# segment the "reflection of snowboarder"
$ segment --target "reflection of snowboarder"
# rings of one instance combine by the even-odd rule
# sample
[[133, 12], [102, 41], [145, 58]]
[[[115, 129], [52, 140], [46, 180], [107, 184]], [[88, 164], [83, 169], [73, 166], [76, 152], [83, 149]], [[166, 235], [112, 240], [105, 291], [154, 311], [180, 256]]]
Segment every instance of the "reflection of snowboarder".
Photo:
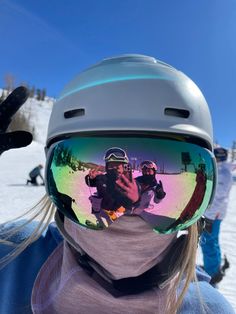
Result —
[[135, 179], [138, 184], [140, 185], [141, 191], [141, 198], [139, 203], [137, 207], [135, 208], [134, 213], [137, 213], [150, 207], [151, 206], [156, 206], [153, 204], [151, 204], [152, 199], [155, 204], [159, 203], [163, 198], [164, 198], [166, 194], [164, 191], [163, 186], [161, 181], [157, 182], [156, 177], [157, 170], [157, 166], [154, 162], [147, 160], [146, 160], [141, 163], [140, 167], [142, 171], [142, 176], [140, 176]]
[[76, 219], [76, 216], [72, 207], [73, 203], [75, 203], [75, 199], [73, 199], [68, 195], [59, 192], [56, 185], [53, 174], [52, 170], [51, 168], [48, 172], [48, 176], [47, 179], [49, 183], [50, 189], [50, 193], [57, 196], [58, 200], [60, 200], [60, 203], [56, 206], [59, 206], [62, 211], [65, 210], [72, 219]]
[[42, 181], [42, 185], [44, 185], [44, 180], [42, 175], [41, 174], [41, 169], [44, 167], [41, 164], [39, 165], [32, 170], [30, 171], [29, 175], [30, 179], [27, 179], [27, 180], [26, 184], [31, 183], [33, 185], [39, 185], [37, 181], [37, 177], [40, 177]]
[[124, 150], [115, 147], [108, 150], [105, 155], [106, 170], [105, 174], [95, 169], [90, 170], [89, 174], [85, 177], [85, 181], [88, 186], [97, 188], [96, 203], [98, 203], [97, 197], [100, 197], [100, 202], [101, 210], [106, 212], [109, 216], [111, 220], [114, 220], [126, 210], [131, 210], [133, 204], [139, 200], [139, 193], [137, 183], [132, 178], [128, 158]]

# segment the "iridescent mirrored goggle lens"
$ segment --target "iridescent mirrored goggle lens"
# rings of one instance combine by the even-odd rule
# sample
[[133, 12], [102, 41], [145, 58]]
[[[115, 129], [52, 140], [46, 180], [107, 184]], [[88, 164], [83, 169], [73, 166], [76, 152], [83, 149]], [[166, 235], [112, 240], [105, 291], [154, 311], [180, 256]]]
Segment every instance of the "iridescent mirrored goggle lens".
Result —
[[119, 148], [114, 147], [114, 148], [109, 149], [106, 153], [104, 159], [105, 160], [109, 160], [111, 156], [112, 157], [113, 156], [118, 159], [118, 158], [122, 158], [127, 159], [127, 156], [125, 151]]
[[[215, 184], [215, 160], [212, 154], [206, 149], [194, 144], [168, 139], [133, 137], [74, 137], [63, 140], [53, 145], [48, 152], [48, 160], [46, 172], [46, 187], [49, 194], [59, 211], [74, 221], [86, 227], [99, 230], [107, 227], [123, 215], [138, 215], [148, 222], [157, 233], [169, 233], [186, 228], [198, 220], [202, 215], [208, 206], [212, 197]], [[119, 147], [125, 151], [131, 163], [117, 162], [105, 163], [104, 154], [113, 146]], [[153, 175], [143, 175], [139, 165], [145, 160], [152, 160], [157, 166], [157, 173]]]
[[113, 159], [114, 160], [127, 161], [127, 158], [122, 156], [118, 156], [115, 154], [110, 154], [108, 157], [104, 158], [105, 162], [109, 162], [108, 161]]

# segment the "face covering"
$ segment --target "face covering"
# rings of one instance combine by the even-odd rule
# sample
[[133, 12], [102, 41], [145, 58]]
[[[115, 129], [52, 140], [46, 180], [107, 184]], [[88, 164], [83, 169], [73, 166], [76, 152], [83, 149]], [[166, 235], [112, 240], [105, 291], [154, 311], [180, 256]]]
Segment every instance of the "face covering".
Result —
[[176, 234], [166, 235], [160, 235], [154, 232], [149, 225], [139, 217], [135, 216], [123, 216], [107, 229], [99, 231], [86, 229], [65, 218], [64, 224], [58, 225], [60, 231], [64, 236], [66, 241], [57, 247], [42, 267], [35, 281], [32, 296], [32, 311], [36, 314], [66, 313], [75, 314], [79, 313], [104, 314], [137, 313], [135, 314], [167, 313], [168, 300], [170, 304], [176, 301], [176, 291], [172, 289], [175, 278], [170, 279], [162, 288], [154, 287], [142, 293], [130, 295], [124, 295], [120, 297], [115, 297], [111, 294], [88, 275], [84, 269], [79, 266], [76, 259], [67, 242], [69, 237], [73, 239], [73, 247], [78, 246], [78, 250], [81, 248], [106, 270], [109, 275], [115, 279], [130, 277], [139, 275], [146, 271], [161, 260], [169, 250], [169, 246], [176, 240]]
[[155, 182], [155, 175], [143, 175], [142, 178], [142, 183], [148, 185], [154, 182]]
[[176, 233], [167, 235], [158, 234], [141, 218], [137, 216], [122, 216], [110, 226], [106, 229], [97, 231], [84, 228], [66, 218], [65, 217], [64, 227], [66, 231], [82, 249], [104, 269], [111, 279], [118, 279], [138, 276], [145, 272], [161, 261], [170, 245], [176, 238]]

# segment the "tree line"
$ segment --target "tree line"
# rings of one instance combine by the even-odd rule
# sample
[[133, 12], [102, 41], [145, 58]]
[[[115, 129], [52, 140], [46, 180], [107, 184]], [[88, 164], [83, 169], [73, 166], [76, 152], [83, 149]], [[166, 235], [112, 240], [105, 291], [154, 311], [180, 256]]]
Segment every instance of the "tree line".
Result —
[[[0, 102], [4, 100], [14, 89], [16, 87], [15, 82], [15, 77], [11, 74], [6, 74], [4, 77], [4, 85], [2, 93], [0, 96]], [[37, 100], [42, 101], [44, 101], [46, 96], [47, 96], [46, 88], [38, 88], [34, 86], [29, 86], [29, 84], [23, 82], [17, 86], [22, 85], [28, 88], [30, 93], [29, 97], [34, 98]]]

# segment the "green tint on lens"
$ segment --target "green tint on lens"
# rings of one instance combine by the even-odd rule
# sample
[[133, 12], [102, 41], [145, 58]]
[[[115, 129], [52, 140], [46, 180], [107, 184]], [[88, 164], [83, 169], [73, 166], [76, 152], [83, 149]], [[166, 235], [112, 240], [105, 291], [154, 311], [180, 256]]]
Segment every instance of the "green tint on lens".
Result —
[[[84, 226], [94, 229], [102, 229], [108, 226], [122, 215], [139, 215], [152, 226], [157, 233], [170, 233], [187, 227], [199, 219], [208, 206], [214, 189], [215, 173], [215, 164], [211, 152], [197, 145], [179, 141], [154, 138], [122, 137], [76, 137], [61, 141], [52, 148], [47, 168], [47, 189], [50, 196], [60, 211], [69, 218]], [[128, 161], [115, 160], [105, 163], [104, 157], [107, 151], [113, 147], [119, 155], [119, 149], [125, 151]], [[140, 164], [145, 161], [152, 162], [158, 167], [141, 169]]]

